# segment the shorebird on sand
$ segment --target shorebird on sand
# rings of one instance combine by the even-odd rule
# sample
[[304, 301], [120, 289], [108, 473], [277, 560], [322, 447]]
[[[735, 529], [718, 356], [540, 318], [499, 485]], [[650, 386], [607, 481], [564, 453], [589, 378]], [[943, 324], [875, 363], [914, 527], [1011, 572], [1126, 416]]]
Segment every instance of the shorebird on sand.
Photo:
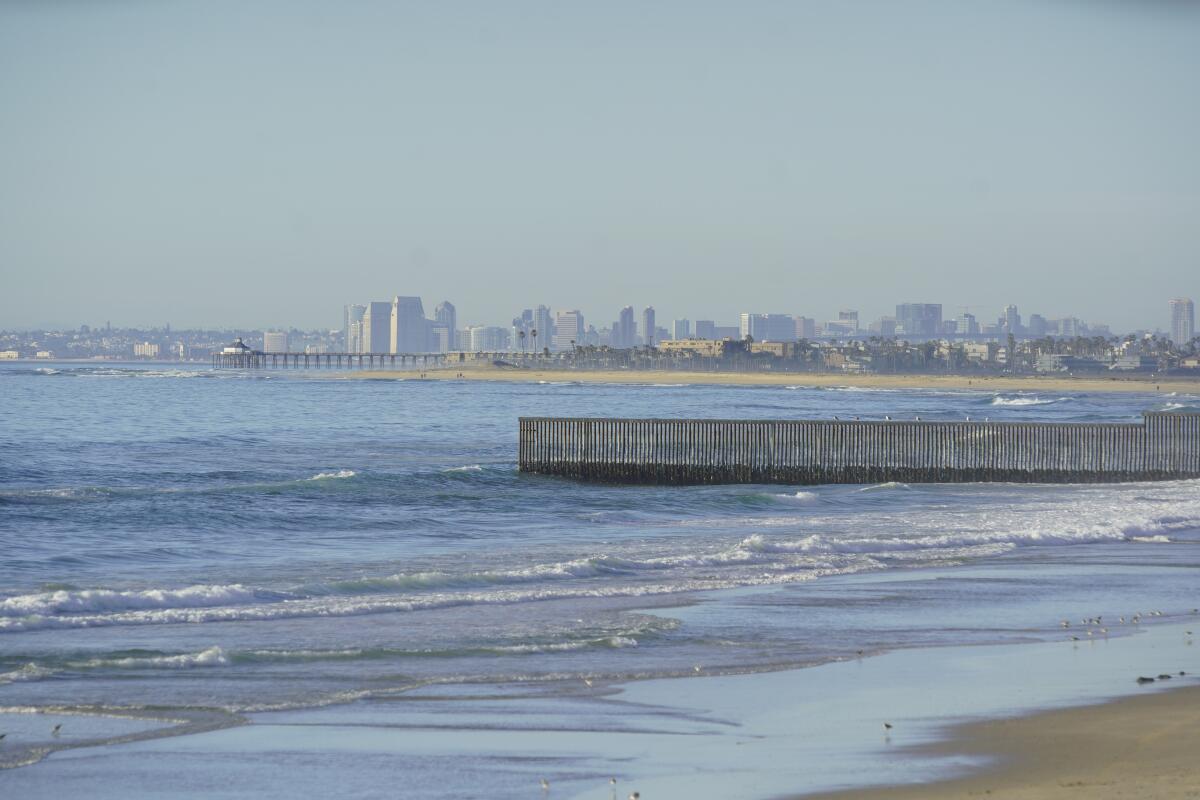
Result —
[[549, 780], [542, 778], [540, 782], [541, 786], [543, 792], [548, 792], [550, 788]]

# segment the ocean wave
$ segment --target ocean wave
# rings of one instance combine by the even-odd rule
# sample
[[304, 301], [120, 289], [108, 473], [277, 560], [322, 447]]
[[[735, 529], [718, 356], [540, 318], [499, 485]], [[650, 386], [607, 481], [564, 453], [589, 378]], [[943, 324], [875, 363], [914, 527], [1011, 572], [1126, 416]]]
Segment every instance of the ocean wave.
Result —
[[224, 585], [195, 585], [179, 589], [116, 590], [98, 589], [72, 591], [62, 590], [13, 596], [0, 600], [0, 628], [4, 618], [123, 611], [144, 609], [217, 607], [256, 602], [266, 599], [282, 599], [282, 595], [264, 590], [249, 588], [239, 584]]
[[343, 469], [335, 472], [320, 472], [306, 479], [308, 481], [316, 481], [334, 479], [342, 479], [354, 477], [358, 474], [352, 470]]
[[1027, 407], [1049, 405], [1070, 401], [1072, 399], [1068, 397], [1050, 398], [1043, 398], [1035, 396], [1009, 396], [997, 395], [990, 400], [990, 405], [1004, 407]]
[[820, 497], [816, 492], [797, 491], [793, 494], [782, 493], [773, 495], [775, 498], [789, 502], [808, 503], [816, 502]]
[[452, 473], [457, 472], [478, 472], [483, 470], [482, 466], [478, 464], [472, 464], [470, 465], [466, 465], [447, 468], [442, 472]]

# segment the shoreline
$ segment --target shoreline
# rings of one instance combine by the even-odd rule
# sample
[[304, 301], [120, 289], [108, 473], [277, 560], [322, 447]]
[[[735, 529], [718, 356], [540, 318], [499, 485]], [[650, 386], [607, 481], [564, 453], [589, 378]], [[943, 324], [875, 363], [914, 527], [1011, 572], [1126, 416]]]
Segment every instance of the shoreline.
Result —
[[980, 392], [1033, 391], [1120, 393], [1200, 394], [1200, 379], [1172, 377], [1168, 379], [1097, 377], [934, 375], [924, 374], [774, 373], [703, 372], [658, 370], [595, 370], [503, 368], [488, 366], [463, 365], [422, 370], [367, 370], [338, 372], [337, 377], [362, 380], [379, 379], [453, 380], [525, 383], [554, 382], [629, 384], [762, 386], [781, 386], [805, 388], [918, 389], [976, 391]]
[[908, 748], [913, 756], [984, 760], [986, 764], [961, 777], [918, 783], [800, 795], [805, 800], [943, 800], [984, 795], [1002, 800], [1022, 800], [1070, 798], [1196, 798], [1200, 793], [1200, 764], [1194, 756], [1200, 745], [1200, 686], [1184, 685], [1146, 695], [1125, 696], [1096, 704], [1037, 712], [1013, 718], [976, 721], [949, 727], [938, 743]]

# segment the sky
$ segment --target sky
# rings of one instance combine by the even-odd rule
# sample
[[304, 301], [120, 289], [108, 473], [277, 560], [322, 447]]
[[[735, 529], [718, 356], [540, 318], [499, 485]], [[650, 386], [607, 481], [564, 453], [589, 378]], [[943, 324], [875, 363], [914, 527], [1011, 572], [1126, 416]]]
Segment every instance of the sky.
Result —
[[419, 294], [429, 315], [441, 299], [455, 303], [460, 323], [506, 324], [524, 308], [582, 309], [588, 324], [608, 325], [623, 305], [655, 305], [660, 322], [680, 317], [732, 324], [743, 311], [835, 318], [839, 309], [856, 308], [865, 324], [903, 302], [941, 302], [948, 318], [965, 310], [991, 321], [1008, 302], [1047, 317], [1075, 316], [1125, 329], [1168, 326], [1167, 299], [1200, 293], [1200, 4], [1176, 0], [657, 2], [307, 2], [303, 0], [9, 0], [0, 4], [0, 329], [85, 324], [337, 328], [344, 304]]

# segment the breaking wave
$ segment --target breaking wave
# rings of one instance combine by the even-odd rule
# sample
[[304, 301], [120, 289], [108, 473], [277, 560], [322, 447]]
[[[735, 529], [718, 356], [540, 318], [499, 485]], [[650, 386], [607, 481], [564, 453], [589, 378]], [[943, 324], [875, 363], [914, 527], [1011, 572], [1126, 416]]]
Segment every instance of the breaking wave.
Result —
[[996, 395], [990, 402], [991, 406], [1008, 407], [1028, 407], [1050, 405], [1069, 401], [1071, 398], [1066, 397], [1052, 398], [1043, 398], [1035, 396], [1016, 396], [1008, 397], [1001, 395]]

